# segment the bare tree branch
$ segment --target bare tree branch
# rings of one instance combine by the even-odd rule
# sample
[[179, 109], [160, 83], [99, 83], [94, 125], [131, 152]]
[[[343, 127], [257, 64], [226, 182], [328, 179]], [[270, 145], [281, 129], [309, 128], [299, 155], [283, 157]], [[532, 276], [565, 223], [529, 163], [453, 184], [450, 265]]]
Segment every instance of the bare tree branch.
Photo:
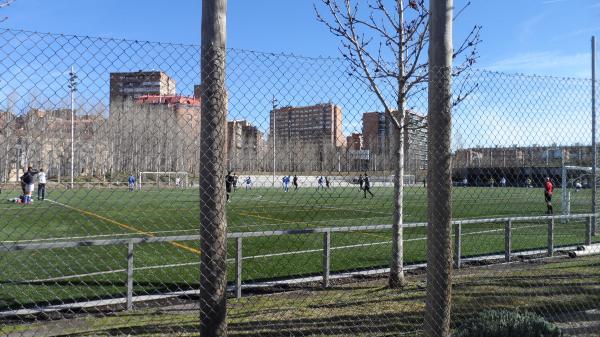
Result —
[[[0, 0], [0, 9], [8, 7], [16, 1], [17, 0]], [[0, 23], [5, 21], [9, 18], [7, 17], [2, 17], [4, 18], [0, 18]]]

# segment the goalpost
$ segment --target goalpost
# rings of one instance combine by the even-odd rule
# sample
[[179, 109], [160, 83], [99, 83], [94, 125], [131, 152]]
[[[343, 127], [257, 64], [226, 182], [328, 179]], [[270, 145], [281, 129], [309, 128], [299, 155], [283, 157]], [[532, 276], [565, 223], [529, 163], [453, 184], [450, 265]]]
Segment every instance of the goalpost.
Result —
[[591, 198], [588, 200], [584, 200], [581, 198], [573, 198], [569, 187], [576, 188], [575, 191], [580, 190], [575, 186], [577, 182], [583, 187], [592, 188], [593, 184], [597, 184], [597, 178], [592, 176], [592, 167], [563, 165], [561, 175], [561, 191], [562, 215], [571, 215], [572, 203], [579, 204], [590, 204], [594, 202]]
[[138, 174], [138, 188], [141, 189], [146, 186], [154, 186], [158, 188], [164, 187], [177, 188], [185, 188], [189, 186], [188, 172], [183, 171], [163, 171], [159, 172], [153, 171], [139, 171]]

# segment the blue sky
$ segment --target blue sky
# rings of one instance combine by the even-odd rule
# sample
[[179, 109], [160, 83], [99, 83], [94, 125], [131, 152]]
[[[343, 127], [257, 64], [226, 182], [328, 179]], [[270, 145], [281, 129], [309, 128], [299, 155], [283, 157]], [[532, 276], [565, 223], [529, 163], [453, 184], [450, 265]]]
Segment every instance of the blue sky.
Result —
[[[600, 0], [472, 0], [472, 4], [455, 23], [455, 37], [457, 41], [476, 24], [483, 25], [479, 67], [501, 71], [562, 76], [590, 77], [590, 37], [594, 34], [600, 37]], [[182, 43], [199, 43], [201, 11], [201, 0], [160, 1], [156, 0], [105, 0], [101, 1], [47, 0], [17, 0], [2, 14], [10, 17], [0, 26], [34, 31]], [[338, 41], [327, 32], [315, 19], [312, 0], [230, 0], [228, 6], [228, 47], [271, 52], [282, 52], [308, 56], [338, 56]], [[455, 0], [456, 8], [462, 7], [466, 0]]]

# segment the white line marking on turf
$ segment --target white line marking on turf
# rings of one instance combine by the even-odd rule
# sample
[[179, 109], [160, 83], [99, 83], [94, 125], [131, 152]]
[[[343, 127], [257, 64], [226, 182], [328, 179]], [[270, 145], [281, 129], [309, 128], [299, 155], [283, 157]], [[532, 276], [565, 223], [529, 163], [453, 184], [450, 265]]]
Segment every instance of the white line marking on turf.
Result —
[[[65, 241], [83, 239], [93, 239], [95, 238], [110, 237], [129, 236], [140, 235], [137, 233], [117, 233], [113, 234], [103, 234], [84, 236], [62, 237], [47, 238], [35, 239], [19, 240], [13, 241], [0, 241], [0, 243], [29, 243], [51, 241]], [[200, 231], [197, 229], [191, 229], [189, 230], [179, 230], [161, 231], [157, 231], [149, 232], [147, 233], [156, 234], [173, 233], [196, 232]]]
[[[363, 212], [377, 214], [390, 215], [393, 213], [382, 212], [352, 208], [341, 208], [333, 206], [315, 205], [315, 207], [309, 209], [303, 208], [300, 210], [311, 210], [328, 209], [344, 211], [348, 211]], [[279, 204], [283, 204], [291, 206], [299, 206], [296, 204], [287, 202], [271, 200], [265, 198], [261, 201], [268, 203]], [[239, 197], [235, 199], [250, 200], [250, 198]], [[346, 204], [349, 206], [355, 206], [355, 204]]]

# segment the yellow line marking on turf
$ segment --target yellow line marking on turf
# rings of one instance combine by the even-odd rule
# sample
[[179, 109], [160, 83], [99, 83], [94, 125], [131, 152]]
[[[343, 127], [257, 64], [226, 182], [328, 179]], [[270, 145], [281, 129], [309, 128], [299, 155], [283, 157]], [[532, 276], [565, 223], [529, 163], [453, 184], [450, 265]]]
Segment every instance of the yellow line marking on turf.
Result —
[[[66, 208], [71, 209], [86, 215], [100, 219], [119, 226], [128, 230], [145, 235], [149, 237], [157, 237], [153, 233], [141, 230], [135, 227], [117, 221], [103, 216], [92, 212], [81, 209], [65, 204], [57, 202], [52, 200], [46, 199], [51, 202], [62, 206]], [[200, 250], [190, 247], [186, 245], [175, 242], [168, 242], [177, 247], [199, 255], [201, 253]]]

